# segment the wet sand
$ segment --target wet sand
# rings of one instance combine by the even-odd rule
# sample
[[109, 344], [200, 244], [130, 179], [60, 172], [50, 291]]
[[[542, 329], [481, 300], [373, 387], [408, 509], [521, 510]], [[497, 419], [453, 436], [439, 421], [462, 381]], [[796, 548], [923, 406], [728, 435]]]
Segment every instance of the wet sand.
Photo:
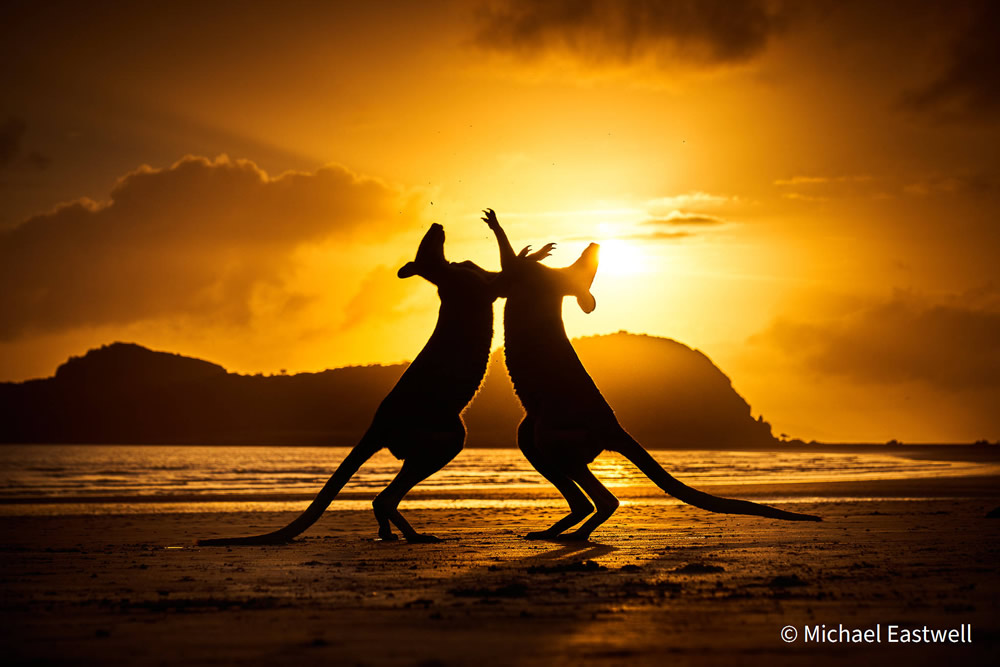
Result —
[[[799, 498], [785, 507], [824, 516], [824, 523], [797, 523], [710, 514], [687, 506], [644, 503], [648, 488], [621, 494], [632, 499], [584, 545], [524, 541], [520, 535], [558, 519], [559, 509], [415, 509], [405, 513], [418, 528], [449, 539], [440, 544], [414, 545], [374, 541], [375, 522], [369, 512], [332, 510], [299, 541], [284, 547], [194, 548], [194, 538], [255, 532], [279, 526], [293, 514], [260, 512], [0, 517], [0, 623], [6, 664], [314, 664], [403, 665], [566, 664], [777, 665], [810, 663], [997, 664], [1000, 657], [1000, 520], [984, 518], [1000, 501], [1000, 478], [992, 477], [713, 488], [747, 498]], [[888, 643], [889, 625], [908, 630], [958, 628], [971, 623], [972, 643], [922, 644]], [[804, 642], [805, 626], [880, 629], [880, 643]], [[778, 634], [786, 624], [795, 627], [798, 639], [786, 644]]]

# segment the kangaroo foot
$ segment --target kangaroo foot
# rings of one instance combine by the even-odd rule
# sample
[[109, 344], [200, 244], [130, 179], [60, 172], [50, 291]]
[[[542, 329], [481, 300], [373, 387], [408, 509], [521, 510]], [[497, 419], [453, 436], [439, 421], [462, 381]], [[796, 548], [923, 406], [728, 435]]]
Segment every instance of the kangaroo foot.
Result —
[[381, 528], [378, 532], [378, 538], [384, 541], [395, 541], [399, 538], [392, 532], [391, 528]]
[[525, 535], [523, 539], [532, 540], [549, 540], [557, 538], [560, 534], [560, 531], [554, 530], [550, 528], [545, 530], [531, 532]]
[[442, 542], [442, 539], [430, 534], [424, 534], [416, 533], [405, 538], [407, 542], [412, 544], [417, 543], [435, 543]]

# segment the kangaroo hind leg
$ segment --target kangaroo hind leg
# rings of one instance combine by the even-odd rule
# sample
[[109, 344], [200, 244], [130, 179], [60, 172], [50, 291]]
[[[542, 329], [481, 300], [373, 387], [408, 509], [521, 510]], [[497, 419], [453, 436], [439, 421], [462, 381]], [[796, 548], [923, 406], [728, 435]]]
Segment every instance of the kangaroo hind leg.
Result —
[[556, 468], [534, 445], [534, 423], [530, 417], [525, 417], [518, 429], [518, 445], [525, 457], [540, 474], [557, 488], [569, 504], [570, 513], [545, 530], [528, 533], [525, 538], [534, 540], [555, 538], [569, 528], [583, 520], [594, 511], [594, 506], [587, 497], [570, 477]]
[[584, 464], [569, 473], [572, 480], [577, 484], [590, 496], [597, 508], [595, 513], [583, 524], [576, 530], [571, 533], [564, 535], [562, 539], [574, 541], [587, 541], [594, 530], [608, 519], [618, 508], [620, 503], [617, 497], [599, 481]]
[[[384, 540], [395, 540], [390, 523], [395, 524], [408, 542], [415, 543], [440, 542], [434, 535], [418, 533], [401, 514], [398, 509], [399, 503], [412, 488], [438, 471], [455, 458], [462, 448], [464, 437], [463, 432], [457, 434], [447, 433], [447, 438], [450, 442], [444, 445], [439, 441], [429, 445], [425, 448], [417, 448], [406, 459], [396, 476], [389, 484], [373, 501], [373, 507], [379, 526], [379, 537]], [[437, 434], [441, 439], [446, 434]]]

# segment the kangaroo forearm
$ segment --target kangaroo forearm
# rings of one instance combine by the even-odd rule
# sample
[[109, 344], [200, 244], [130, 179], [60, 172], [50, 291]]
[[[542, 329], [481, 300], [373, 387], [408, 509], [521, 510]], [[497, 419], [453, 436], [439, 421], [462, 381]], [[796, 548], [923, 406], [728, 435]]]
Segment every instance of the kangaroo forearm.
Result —
[[515, 254], [508, 238], [504, 230], [497, 225], [493, 230], [497, 240], [500, 256], [501, 266], [509, 266], [510, 262], [514, 259]]
[[487, 214], [483, 219], [494, 233], [498, 244], [501, 264], [502, 268], [510, 267], [513, 261], [516, 257], [511, 244], [506, 234], [492, 209], [487, 209], [483, 212]]

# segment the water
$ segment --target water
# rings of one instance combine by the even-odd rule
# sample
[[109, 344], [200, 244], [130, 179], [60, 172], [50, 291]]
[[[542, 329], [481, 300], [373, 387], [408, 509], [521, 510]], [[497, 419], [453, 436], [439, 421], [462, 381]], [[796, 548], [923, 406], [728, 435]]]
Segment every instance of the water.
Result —
[[[348, 452], [348, 448], [208, 446], [129, 446], [93, 445], [37, 446], [0, 446], [0, 514], [136, 511], [243, 511], [300, 509], [317, 491]], [[996, 466], [962, 462], [915, 460], [879, 454], [767, 452], [661, 451], [653, 454], [669, 472], [691, 485], [776, 483], [890, 479], [996, 473]], [[551, 487], [515, 449], [466, 449], [452, 463], [417, 487], [427, 500], [409, 501], [451, 506], [505, 504], [545, 504], [553, 501], [535, 498], [533, 491], [550, 491]], [[384, 450], [371, 459], [346, 486], [338, 508], [368, 507], [368, 501], [394, 477], [401, 463]], [[650, 486], [649, 480], [621, 456], [606, 453], [591, 466], [596, 476], [611, 487]]]

